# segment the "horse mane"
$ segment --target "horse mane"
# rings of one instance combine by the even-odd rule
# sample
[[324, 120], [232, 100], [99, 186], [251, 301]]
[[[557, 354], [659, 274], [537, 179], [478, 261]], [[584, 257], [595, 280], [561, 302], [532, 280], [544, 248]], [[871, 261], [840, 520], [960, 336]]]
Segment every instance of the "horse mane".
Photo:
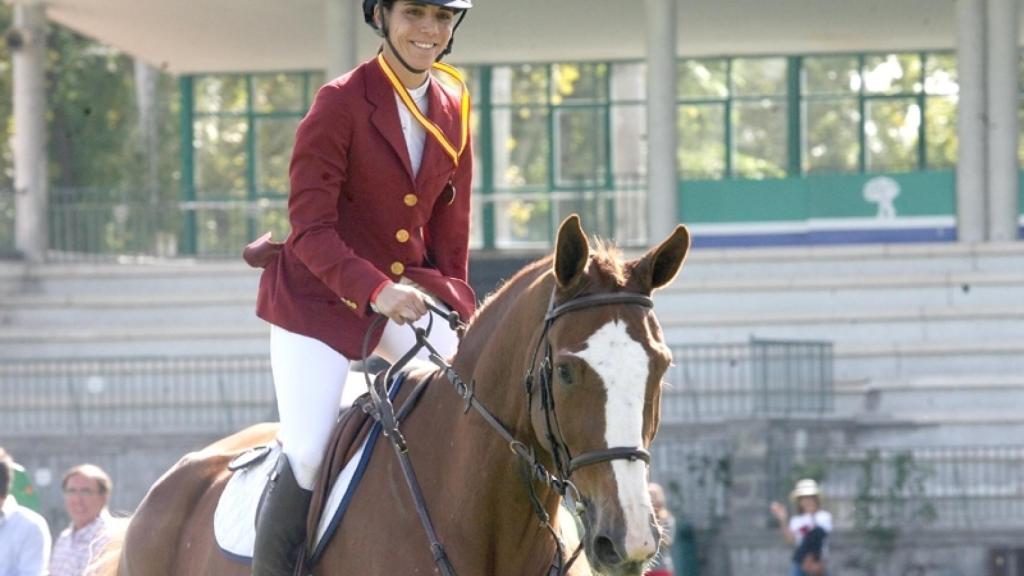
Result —
[[[554, 254], [550, 254], [525, 266], [486, 296], [469, 323], [467, 333], [482, 324], [488, 324], [499, 320], [504, 317], [506, 308], [518, 299], [519, 295], [543, 276], [551, 272]], [[591, 244], [589, 265], [592, 278], [603, 279], [617, 286], [624, 286], [629, 275], [621, 250], [611, 241], [595, 237]]]

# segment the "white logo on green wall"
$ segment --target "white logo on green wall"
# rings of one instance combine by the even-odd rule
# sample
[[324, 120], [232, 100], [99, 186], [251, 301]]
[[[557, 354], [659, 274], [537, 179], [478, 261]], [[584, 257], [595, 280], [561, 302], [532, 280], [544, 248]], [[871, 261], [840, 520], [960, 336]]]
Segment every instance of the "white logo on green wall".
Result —
[[894, 203], [895, 198], [899, 196], [901, 189], [899, 183], [887, 176], [880, 176], [869, 179], [863, 186], [863, 197], [867, 202], [877, 204], [878, 208], [876, 218], [884, 220], [894, 219], [897, 215]]

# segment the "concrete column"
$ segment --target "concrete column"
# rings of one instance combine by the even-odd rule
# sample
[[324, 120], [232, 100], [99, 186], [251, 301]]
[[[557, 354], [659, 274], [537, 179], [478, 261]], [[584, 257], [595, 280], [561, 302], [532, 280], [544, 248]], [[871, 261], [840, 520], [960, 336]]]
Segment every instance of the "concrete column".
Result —
[[45, 90], [46, 23], [44, 6], [36, 0], [15, 2], [13, 29], [8, 32], [7, 41], [13, 56], [13, 84], [14, 132], [13, 142], [16, 204], [15, 231], [16, 248], [25, 259], [32, 262], [40, 262], [45, 259], [48, 243], [48, 164], [45, 116], [47, 101]]
[[983, 242], [986, 237], [987, 205], [986, 172], [986, 141], [987, 131], [985, 114], [986, 104], [985, 69], [985, 0], [957, 0], [957, 54], [959, 83], [958, 156], [956, 180], [957, 207], [956, 220], [958, 242], [975, 243]]
[[346, 73], [354, 68], [358, 63], [358, 42], [359, 26], [363, 24], [361, 3], [348, 2], [344, 0], [325, 0], [325, 10], [326, 45], [327, 53], [326, 78], [330, 80]]
[[987, 16], [986, 20], [988, 61], [987, 72], [987, 99], [989, 126], [987, 150], [988, 160], [988, 240], [997, 242], [1014, 241], [1018, 235], [1019, 202], [1018, 135], [1018, 94], [1017, 90], [1018, 60], [1017, 36], [1018, 26], [1018, 9], [1017, 0], [988, 0]]
[[678, 178], [677, 173], [676, 44], [676, 0], [646, 0], [647, 35], [648, 175], [648, 243], [659, 242], [668, 235], [679, 221], [677, 199]]

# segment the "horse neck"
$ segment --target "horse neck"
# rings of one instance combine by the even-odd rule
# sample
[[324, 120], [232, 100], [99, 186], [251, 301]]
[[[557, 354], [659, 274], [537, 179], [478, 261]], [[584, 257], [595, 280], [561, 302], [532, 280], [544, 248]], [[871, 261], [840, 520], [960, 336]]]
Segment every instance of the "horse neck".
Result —
[[[461, 344], [453, 364], [463, 379], [475, 385], [477, 399], [498, 418], [515, 438], [529, 445], [537, 446], [530, 424], [523, 382], [536, 341], [542, 328], [552, 282], [544, 273], [550, 266], [543, 260], [517, 276], [484, 306], [476, 317]], [[496, 558], [495, 564], [503, 574], [540, 574], [552, 559], [555, 551], [554, 542], [546, 530], [539, 526], [521, 475], [520, 464], [498, 432], [483, 424], [480, 415], [472, 413], [449, 419], [447, 426], [452, 427], [447, 437], [455, 439], [451, 452], [461, 455], [465, 472], [451, 480], [457, 484], [458, 503], [453, 503], [473, 516], [474, 512], [493, 515], [494, 510], [500, 510], [500, 518], [474, 530], [477, 549]], [[535, 486], [546, 510], [554, 518], [561, 498], [540, 484]]]

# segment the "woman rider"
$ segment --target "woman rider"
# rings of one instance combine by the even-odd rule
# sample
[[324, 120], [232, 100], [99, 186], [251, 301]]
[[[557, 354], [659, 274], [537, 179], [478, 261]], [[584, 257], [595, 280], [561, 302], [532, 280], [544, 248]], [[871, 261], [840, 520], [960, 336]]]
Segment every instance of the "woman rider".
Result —
[[[289, 219], [293, 231], [277, 253], [264, 259], [256, 313], [271, 324], [270, 351], [280, 422], [279, 438], [283, 448], [259, 514], [252, 570], [253, 576], [292, 576], [304, 535], [310, 496], [333, 428], [351, 359], [360, 358], [363, 340], [377, 313], [390, 319], [369, 335], [369, 350], [393, 362], [410, 349], [416, 340], [404, 323], [426, 324], [428, 299], [469, 317], [474, 311], [475, 297], [467, 282], [472, 156], [468, 132], [469, 96], [457, 71], [438, 62], [450, 51], [454, 32], [472, 4], [470, 0], [363, 0], [364, 19], [383, 39], [379, 55], [322, 87], [298, 129], [290, 169]], [[444, 321], [434, 321], [431, 342], [441, 353], [454, 353], [458, 339]], [[450, 74], [460, 82], [462, 91], [442, 85], [433, 75]]]

